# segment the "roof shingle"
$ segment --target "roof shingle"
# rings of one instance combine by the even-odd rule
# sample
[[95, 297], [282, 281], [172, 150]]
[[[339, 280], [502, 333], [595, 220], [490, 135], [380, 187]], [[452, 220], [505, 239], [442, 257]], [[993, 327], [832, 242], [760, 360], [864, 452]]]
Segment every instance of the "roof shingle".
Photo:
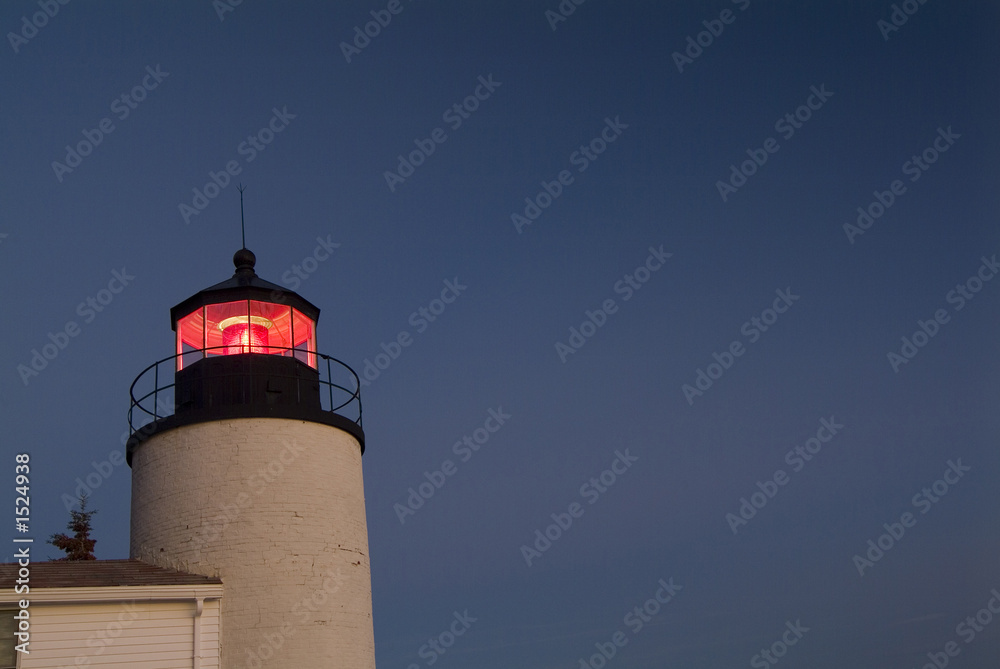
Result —
[[[187, 585], [222, 584], [219, 578], [192, 574], [172, 569], [158, 567], [135, 559], [120, 559], [118, 560], [66, 561], [39, 562], [30, 564], [30, 587], [37, 588], [107, 587], [120, 586]], [[18, 571], [17, 563], [0, 563], [0, 589], [13, 588]]]

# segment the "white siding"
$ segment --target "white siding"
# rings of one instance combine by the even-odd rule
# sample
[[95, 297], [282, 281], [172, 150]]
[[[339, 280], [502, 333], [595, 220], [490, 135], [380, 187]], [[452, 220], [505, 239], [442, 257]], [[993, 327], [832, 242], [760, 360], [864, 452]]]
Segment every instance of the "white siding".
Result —
[[[70, 602], [32, 605], [30, 654], [22, 656], [22, 669], [36, 669], [86, 666], [113, 669], [125, 669], [136, 667], [143, 669], [179, 669], [193, 667], [195, 601], [156, 602], [138, 601], [83, 604]], [[201, 621], [202, 668], [215, 669], [219, 667], [219, 600], [207, 600], [204, 605]]]

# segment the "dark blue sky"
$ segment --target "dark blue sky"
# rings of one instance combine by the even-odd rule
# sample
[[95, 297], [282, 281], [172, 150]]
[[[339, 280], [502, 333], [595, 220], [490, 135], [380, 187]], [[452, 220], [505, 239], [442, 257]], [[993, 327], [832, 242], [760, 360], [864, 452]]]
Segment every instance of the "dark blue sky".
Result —
[[[143, 367], [173, 352], [168, 308], [232, 274], [231, 255], [240, 246], [237, 182], [246, 184], [247, 239], [262, 278], [285, 284], [321, 308], [319, 348], [361, 370], [404, 330], [413, 341], [363, 392], [367, 449], [364, 462], [379, 666], [575, 668], [620, 632], [613, 668], [771, 666], [758, 653], [787, 637], [786, 666], [918, 667], [955, 641], [954, 666], [981, 667], [1000, 656], [1000, 622], [973, 634], [960, 623], [987, 606], [1000, 581], [997, 337], [1000, 282], [996, 282], [998, 183], [998, 7], [990, 2], [905, 4], [914, 13], [885, 39], [877, 22], [891, 20], [891, 2], [585, 2], [551, 28], [551, 2], [400, 2], [390, 22], [348, 61], [341, 46], [390, 2], [243, 3], [222, 14], [210, 0], [194, 2], [72, 3], [1, 49], [0, 276], [4, 283], [3, 461], [13, 470], [13, 452], [31, 452], [33, 531], [38, 538], [63, 530], [68, 515], [61, 499], [121, 447], [130, 384]], [[129, 468], [113, 465], [92, 494], [98, 558], [128, 556]], [[395, 508], [448, 459], [455, 469], [440, 489], [402, 524]], [[478, 620], [443, 656], [421, 648], [465, 609]], [[570, 509], [579, 515], [529, 566], [523, 547]], [[18, 0], [0, 6], [0, 29], [18, 34], [40, 5]], [[633, 610], [656, 596], [660, 579], [683, 588], [639, 629]], [[913, 525], [868, 567], [855, 560], [903, 517]], [[478, 451], [452, 445], [486, 425], [491, 410], [510, 416]], [[72, 320], [74, 337], [34, 376], [30, 360]], [[384, 175], [430, 138], [435, 149], [402, 182]], [[448, 281], [466, 286], [433, 322], [421, 320]], [[745, 524], [726, 519], [763, 487], [774, 494]], [[892, 366], [889, 357], [936, 315], [912, 360]], [[194, 195], [228, 165], [236, 176], [204, 203]], [[879, 215], [862, 234], [844, 231], [861, 206]], [[305, 273], [319, 239], [340, 246]], [[89, 136], [101, 141], [78, 161], [66, 151]], [[105, 292], [115, 272], [133, 276], [119, 293]], [[695, 56], [679, 70], [675, 51]]]

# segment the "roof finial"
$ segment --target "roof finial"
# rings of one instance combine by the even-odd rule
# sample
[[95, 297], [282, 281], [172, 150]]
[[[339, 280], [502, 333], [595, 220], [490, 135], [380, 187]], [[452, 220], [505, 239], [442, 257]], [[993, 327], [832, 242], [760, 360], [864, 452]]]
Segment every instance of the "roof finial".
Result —
[[233, 258], [233, 261], [237, 271], [237, 275], [244, 273], [249, 273], [249, 275], [254, 275], [255, 257], [253, 253], [246, 248], [245, 239], [245, 225], [243, 213], [243, 194], [245, 188], [241, 183], [238, 187], [241, 198], [241, 228], [243, 247], [237, 251]]
[[237, 187], [241, 197], [241, 222], [242, 244], [242, 248], [246, 250], [245, 237], [245, 224], [244, 219], [243, 196], [243, 192], [245, 191], [245, 187], [241, 184]]

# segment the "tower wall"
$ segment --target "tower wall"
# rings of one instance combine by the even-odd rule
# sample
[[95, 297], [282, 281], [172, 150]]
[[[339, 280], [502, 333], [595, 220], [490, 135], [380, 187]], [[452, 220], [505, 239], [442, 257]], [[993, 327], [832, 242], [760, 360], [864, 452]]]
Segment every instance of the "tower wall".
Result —
[[135, 449], [132, 459], [131, 556], [154, 564], [222, 578], [224, 590], [221, 620], [223, 668], [371, 669], [375, 667], [370, 573], [360, 445], [352, 435], [335, 427], [306, 421], [271, 418], [242, 418], [186, 425], [154, 434]]

